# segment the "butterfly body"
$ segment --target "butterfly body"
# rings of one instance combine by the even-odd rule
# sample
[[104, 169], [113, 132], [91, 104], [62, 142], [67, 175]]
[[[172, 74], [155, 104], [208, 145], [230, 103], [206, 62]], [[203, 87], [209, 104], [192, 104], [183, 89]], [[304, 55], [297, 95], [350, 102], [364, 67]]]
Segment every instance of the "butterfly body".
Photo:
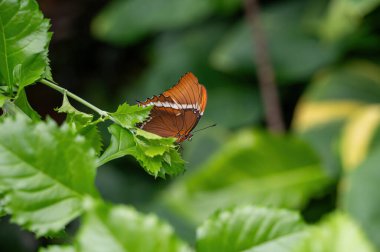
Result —
[[178, 82], [178, 83], [168, 90], [162, 93], [161, 95], [150, 98], [143, 102], [139, 102], [139, 106], [153, 106], [149, 118], [140, 125], [140, 128], [149, 132], [154, 133], [163, 137], [173, 137], [177, 138], [177, 142], [182, 142], [192, 137], [191, 132], [196, 126], [203, 114], [207, 103], [207, 93], [205, 87], [199, 83], [197, 78], [191, 73], [186, 73]]

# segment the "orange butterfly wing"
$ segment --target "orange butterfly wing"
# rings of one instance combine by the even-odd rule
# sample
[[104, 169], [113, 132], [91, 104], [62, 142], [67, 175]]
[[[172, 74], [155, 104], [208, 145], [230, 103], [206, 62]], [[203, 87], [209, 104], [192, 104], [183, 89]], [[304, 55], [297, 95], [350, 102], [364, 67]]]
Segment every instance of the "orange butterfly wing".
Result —
[[139, 103], [140, 105], [145, 106], [153, 105], [150, 115], [150, 118], [141, 125], [140, 128], [164, 137], [176, 137], [178, 142], [182, 142], [191, 136], [191, 132], [196, 126], [204, 112], [207, 102], [207, 93], [205, 87], [199, 83], [197, 78], [191, 73], [187, 73], [181, 78], [177, 84], [162, 94], [151, 98]]

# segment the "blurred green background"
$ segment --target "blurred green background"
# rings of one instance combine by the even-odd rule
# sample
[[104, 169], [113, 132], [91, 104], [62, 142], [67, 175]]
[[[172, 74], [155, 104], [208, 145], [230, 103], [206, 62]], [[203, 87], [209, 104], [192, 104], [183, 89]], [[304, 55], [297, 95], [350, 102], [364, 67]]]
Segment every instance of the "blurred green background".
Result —
[[[113, 161], [98, 170], [97, 185], [105, 199], [111, 202], [129, 204], [144, 212], [154, 212], [170, 222], [182, 238], [193, 244], [196, 226], [218, 208], [247, 203], [300, 210], [307, 222], [314, 223], [337, 209], [349, 212], [373, 244], [380, 248], [380, 204], [377, 185], [380, 178], [379, 159], [380, 117], [380, 0], [374, 0], [313, 0], [260, 1], [262, 26], [266, 36], [280, 95], [281, 104], [288, 133], [283, 135], [269, 133], [265, 128], [263, 108], [258, 86], [252, 36], [242, 0], [115, 0], [109, 1], [39, 0], [40, 7], [47, 18], [51, 19], [53, 35], [49, 54], [54, 81], [108, 112], [116, 110], [117, 105], [126, 101], [130, 103], [161, 93], [174, 84], [186, 72], [192, 71], [207, 88], [209, 98], [205, 114], [199, 124], [198, 129], [217, 122], [215, 127], [196, 133], [192, 141], [183, 143], [182, 154], [187, 163], [185, 174], [165, 180], [155, 179], [144, 172], [133, 159], [127, 157]], [[0, 247], [2, 251], [35, 251], [38, 246], [63, 241], [70, 238], [37, 239], [2, 217], [0, 228]], [[27, 93], [33, 107], [43, 115], [49, 115], [61, 123], [64, 119], [53, 110], [61, 104], [61, 95], [41, 84], [27, 87]], [[74, 232], [77, 226], [75, 222], [68, 227], [68, 233]]]

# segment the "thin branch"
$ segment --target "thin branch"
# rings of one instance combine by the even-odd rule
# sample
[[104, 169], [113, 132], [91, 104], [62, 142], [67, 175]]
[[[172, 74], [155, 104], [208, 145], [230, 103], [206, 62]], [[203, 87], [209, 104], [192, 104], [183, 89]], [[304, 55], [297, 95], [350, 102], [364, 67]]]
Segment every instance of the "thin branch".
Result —
[[269, 56], [267, 43], [260, 19], [260, 8], [258, 0], [245, 0], [245, 10], [247, 19], [252, 29], [254, 57], [256, 64], [261, 95], [263, 99], [266, 120], [269, 130], [276, 132], [284, 132], [285, 128], [282, 115], [279, 99], [278, 91], [276, 87], [274, 71]]
[[61, 87], [53, 82], [46, 79], [40, 79], [39, 82], [46, 85], [63, 94], [65, 94], [75, 100], [87, 107], [91, 109], [97, 113], [102, 117], [106, 117], [112, 120], [113, 120], [110, 116], [108, 112], [102, 110], [93, 105], [76, 95], [72, 93], [66, 89]]

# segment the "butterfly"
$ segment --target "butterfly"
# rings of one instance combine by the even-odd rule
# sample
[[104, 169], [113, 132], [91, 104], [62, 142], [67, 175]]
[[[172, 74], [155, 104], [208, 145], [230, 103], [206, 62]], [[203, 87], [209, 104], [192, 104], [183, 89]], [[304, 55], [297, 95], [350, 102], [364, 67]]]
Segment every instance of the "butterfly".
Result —
[[153, 105], [153, 108], [151, 109], [149, 118], [138, 126], [144, 130], [156, 134], [163, 137], [175, 137], [178, 144], [192, 137], [191, 131], [194, 129], [204, 113], [207, 101], [207, 94], [206, 89], [190, 71], [183, 76], [182, 76], [178, 82], [171, 88], [160, 95], [149, 98], [142, 102], [138, 102], [139, 105], [144, 107]]

